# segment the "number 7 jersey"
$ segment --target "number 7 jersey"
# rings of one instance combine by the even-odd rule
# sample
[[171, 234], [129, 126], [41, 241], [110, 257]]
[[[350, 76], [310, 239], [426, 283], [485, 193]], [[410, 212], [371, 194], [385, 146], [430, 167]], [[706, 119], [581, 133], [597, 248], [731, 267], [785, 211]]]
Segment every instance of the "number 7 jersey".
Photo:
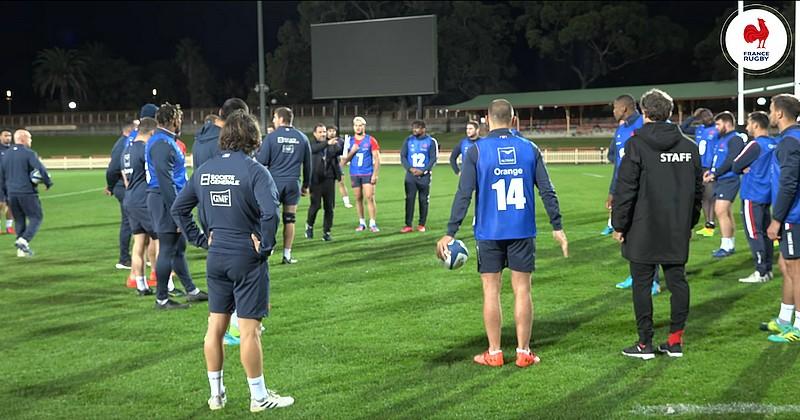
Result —
[[379, 146], [377, 140], [370, 135], [366, 134], [360, 141], [352, 137], [351, 140], [353, 145], [357, 150], [350, 163], [350, 176], [372, 176], [374, 169], [372, 151], [375, 150], [379, 150]]
[[535, 144], [528, 140], [514, 135], [506, 128], [492, 131], [468, 150], [464, 163], [458, 190], [455, 197], [448, 226], [448, 235], [454, 237], [467, 212], [473, 189], [476, 193], [475, 214], [475, 239], [480, 240], [502, 240], [536, 237], [534, 190], [534, 183], [538, 189], [554, 230], [561, 230], [561, 216], [557, 197], [538, 148]]

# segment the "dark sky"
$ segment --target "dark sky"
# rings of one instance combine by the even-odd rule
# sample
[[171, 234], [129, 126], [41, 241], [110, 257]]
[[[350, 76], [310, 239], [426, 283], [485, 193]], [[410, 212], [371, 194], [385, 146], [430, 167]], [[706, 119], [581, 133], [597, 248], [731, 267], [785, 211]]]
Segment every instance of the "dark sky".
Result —
[[[257, 61], [257, 33], [256, 2], [29, 2], [0, 2], [0, 56], [4, 62], [0, 69], [0, 94], [4, 99], [7, 88], [13, 91], [13, 109], [14, 113], [30, 111], [36, 102], [31, 84], [31, 65], [38, 50], [51, 47], [76, 48], [89, 42], [99, 41], [106, 45], [114, 55], [122, 57], [133, 64], [143, 65], [154, 60], [174, 58], [176, 42], [185, 37], [192, 38], [198, 42], [208, 63], [221, 81], [228, 77], [241, 77], [248, 66]], [[297, 2], [270, 2], [264, 2], [265, 50], [272, 51], [277, 44], [277, 31], [285, 20], [297, 20]]]
[[[39, 101], [33, 91], [31, 79], [32, 64], [37, 51], [50, 47], [77, 48], [87, 43], [98, 41], [106, 45], [114, 56], [121, 57], [133, 64], [143, 65], [156, 60], [174, 58], [176, 44], [181, 38], [188, 37], [197, 41], [217, 80], [242, 77], [248, 66], [257, 61], [257, 39], [256, 2], [248, 2], [38, 2], [0, 2], [0, 55], [4, 63], [0, 67], [0, 98], [8, 88], [14, 92], [13, 111], [17, 113], [34, 111]], [[714, 26], [715, 19], [725, 14], [725, 10], [737, 6], [733, 1], [706, 1], [684, 2], [663, 1], [647, 3], [650, 15], [664, 14], [688, 30], [690, 43], [681, 55], [682, 63], [675, 63], [671, 56], [647, 69], [650, 78], [671, 81], [696, 81], [697, 75], [692, 73], [693, 45], [703, 39]], [[555, 89], [552, 78], [530, 77], [541, 73], [539, 55], [528, 49], [524, 37], [520, 32], [512, 54], [519, 72], [513, 83], [521, 90]], [[298, 21], [297, 2], [282, 2], [264, 1], [265, 49], [270, 52], [277, 46], [277, 29], [287, 20]], [[602, 83], [618, 84], [619, 80], [609, 78]], [[624, 84], [638, 83], [626, 75]], [[763, 2], [774, 5], [774, 0]]]

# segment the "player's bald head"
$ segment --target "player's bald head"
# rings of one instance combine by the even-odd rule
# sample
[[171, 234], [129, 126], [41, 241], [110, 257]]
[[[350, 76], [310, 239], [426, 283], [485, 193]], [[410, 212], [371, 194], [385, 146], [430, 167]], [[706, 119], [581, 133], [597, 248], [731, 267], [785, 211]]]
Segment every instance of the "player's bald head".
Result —
[[15, 131], [13, 136], [15, 144], [19, 144], [30, 145], [31, 135], [29, 131], [24, 129], [19, 129]]
[[497, 99], [492, 101], [488, 109], [488, 114], [491, 125], [493, 128], [506, 128], [511, 126], [512, 121], [514, 114], [513, 106], [505, 99]]

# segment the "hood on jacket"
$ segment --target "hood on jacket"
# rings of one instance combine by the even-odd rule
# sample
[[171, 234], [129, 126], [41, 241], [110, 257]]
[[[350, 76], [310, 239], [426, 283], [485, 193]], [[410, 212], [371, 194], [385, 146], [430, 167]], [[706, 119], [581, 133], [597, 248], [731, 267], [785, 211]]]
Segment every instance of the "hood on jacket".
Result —
[[678, 126], [674, 124], [665, 122], [646, 122], [643, 127], [635, 132], [635, 135], [639, 137], [653, 149], [662, 151], [671, 149], [679, 142], [686, 139], [681, 133]]
[[201, 143], [218, 142], [221, 130], [220, 128], [211, 122], [208, 122], [202, 126], [195, 138], [195, 142]]

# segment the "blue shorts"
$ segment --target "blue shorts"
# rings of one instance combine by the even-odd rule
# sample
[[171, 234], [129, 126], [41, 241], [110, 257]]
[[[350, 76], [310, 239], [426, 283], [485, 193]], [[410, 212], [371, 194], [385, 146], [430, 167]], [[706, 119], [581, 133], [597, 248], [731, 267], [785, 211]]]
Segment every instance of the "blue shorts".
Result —
[[800, 244], [797, 242], [800, 237], [800, 224], [783, 223], [781, 227], [780, 251], [784, 259], [791, 260], [800, 259]]
[[300, 198], [300, 181], [298, 180], [291, 181], [281, 180], [275, 180], [276, 190], [277, 188], [279, 202], [285, 206], [293, 206], [298, 205]]
[[209, 298], [208, 302], [209, 312], [229, 314], [236, 310], [238, 317], [249, 319], [262, 319], [268, 315], [269, 292], [269, 275], [267, 262], [261, 260], [254, 249], [244, 255], [230, 255], [209, 251], [207, 258], [207, 282]]
[[483, 273], [498, 273], [507, 267], [514, 271], [523, 272], [533, 272], [535, 269], [535, 238], [531, 238], [504, 240], [477, 240], [477, 248], [478, 272]]
[[159, 192], [148, 192], [147, 199], [147, 205], [152, 222], [152, 228], [155, 233], [177, 233], [178, 228], [173, 219], [167, 206]]
[[364, 185], [367, 184], [371, 184], [371, 181], [372, 175], [351, 175], [351, 187], [354, 188], [360, 188]]
[[740, 181], [738, 175], [737, 177], [729, 178], [719, 179], [714, 182], [714, 195], [715, 199], [733, 202], [738, 194], [740, 186]]
[[133, 234], [143, 234], [145, 233], [154, 238], [155, 233], [153, 229], [152, 219], [147, 207], [133, 206], [126, 206], [125, 208], [128, 215], [128, 219], [129, 225]]

